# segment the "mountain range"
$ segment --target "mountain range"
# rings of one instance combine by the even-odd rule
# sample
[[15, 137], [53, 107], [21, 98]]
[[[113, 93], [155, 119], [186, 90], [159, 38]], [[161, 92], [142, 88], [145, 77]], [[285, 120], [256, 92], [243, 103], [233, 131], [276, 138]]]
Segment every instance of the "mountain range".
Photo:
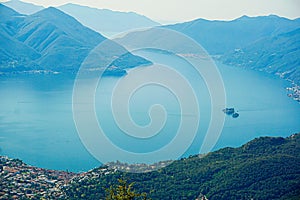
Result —
[[[40, 70], [60, 72], [68, 72], [75, 73], [91, 50], [106, 39], [100, 34], [84, 26], [72, 17], [57, 9], [52, 7], [47, 8], [31, 15], [22, 15], [0, 3], [0, 10], [2, 17], [0, 20], [0, 40], [2, 41], [0, 45], [1, 56], [1, 60], [0, 64], [2, 73], [16, 71], [14, 72]], [[124, 68], [135, 66], [141, 64], [150, 63], [144, 59], [129, 54], [124, 58], [115, 62], [119, 65], [110, 70], [117, 75], [121, 75], [126, 73]], [[101, 60], [95, 60], [94, 63], [101, 64]], [[124, 48], [115, 46], [111, 48]], [[113, 51], [116, 49], [108, 49], [108, 51]]]
[[114, 11], [106, 9], [100, 9], [77, 5], [75, 4], [67, 4], [57, 7], [64, 12], [72, 16], [84, 25], [102, 34], [110, 36], [119, 33], [131, 30], [150, 27], [159, 26], [160, 24], [142, 15], [132, 12], [124, 12]]
[[[183, 33], [197, 42], [211, 55], [216, 56], [224, 63], [243, 67], [247, 67], [279, 75], [284, 78], [299, 84], [299, 62], [297, 58], [300, 57], [299, 52], [300, 45], [296, 29], [300, 29], [300, 19], [291, 20], [273, 15], [268, 16], [252, 17], [243, 16], [235, 20], [229, 21], [210, 20], [200, 19], [188, 22], [162, 26], [164, 28], [171, 29]], [[2, 63], [9, 59], [7, 66], [16, 66], [21, 60], [31, 63], [26, 66], [40, 65], [52, 68], [57, 65], [60, 58], [52, 55], [51, 48], [43, 49], [44, 42], [38, 45], [39, 41], [44, 41], [43, 36], [52, 29], [49, 24], [45, 25], [46, 21], [50, 19], [52, 25], [57, 26], [53, 33], [60, 34], [66, 26], [65, 32], [75, 34], [76, 36], [64, 40], [65, 35], [56, 40], [55, 49], [62, 44], [66, 48], [60, 48], [59, 55], [75, 55], [79, 58], [75, 65], [79, 64], [93, 46], [90, 41], [85, 41], [90, 39], [97, 43], [101, 40], [102, 35], [93, 33], [92, 38], [90, 31], [79, 24], [66, 15], [60, 14], [61, 19], [54, 21], [50, 17], [43, 16], [44, 20], [41, 21], [40, 12], [27, 16], [15, 13], [10, 15], [1, 11], [2, 17], [1, 21], [2, 45], [9, 42], [12, 46], [18, 47], [16, 51], [11, 52], [13, 48], [5, 48], [0, 51], [7, 51], [1, 55]], [[127, 13], [87, 7], [74, 4], [66, 4], [57, 8], [72, 16], [84, 25], [98, 32], [113, 33], [125, 31], [136, 28], [157, 26], [159, 24], [143, 16], [133, 13]], [[147, 34], [147, 42], [159, 42], [158, 38], [168, 37], [168, 35], [156, 35], [152, 29], [144, 31], [133, 32], [127, 35], [121, 40], [139, 42], [141, 46], [144, 41], [139, 41], [139, 35], [143, 35]], [[21, 11], [25, 14], [40, 11], [42, 7], [22, 2], [18, 0], [13, 0], [3, 3]], [[33, 22], [30, 28], [34, 29], [33, 25], [42, 27], [29, 38], [23, 41], [26, 36], [26, 32], [30, 26], [25, 25]], [[178, 50], [180, 52], [189, 53], [190, 49], [188, 45], [181, 44]], [[76, 38], [81, 36], [75, 33], [79, 26], [86, 31], [80, 31], [84, 37]], [[65, 59], [64, 68], [69, 68], [71, 58]], [[20, 27], [21, 22], [21, 29], [15, 30], [15, 28], [8, 27], [12, 24], [16, 27]], [[283, 43], [288, 44], [285, 49], [279, 48]], [[10, 25], [5, 18], [13, 16], [13, 20], [8, 20]], [[37, 58], [38, 62], [31, 62]], [[8, 28], [13, 30], [9, 30], [11, 34], [8, 34]], [[18, 38], [11, 38], [12, 35]], [[69, 22], [64, 24], [64, 20]], [[276, 57], [274, 54], [276, 48]], [[173, 48], [172, 44], [168, 44]], [[47, 59], [44, 55], [47, 54]]]
[[[114, 11], [107, 9], [99, 9], [86, 6], [77, 5], [77, 4], [68, 3], [64, 5], [56, 7], [60, 10], [73, 17], [85, 26], [95, 31], [108, 36], [111, 36], [115, 34], [134, 29], [144, 28], [148, 27], [159, 26], [160, 24], [142, 15], [132, 12], [126, 12]], [[9, 7], [22, 14], [30, 15], [42, 10], [45, 7], [35, 5], [30, 3], [23, 2], [19, 0], [12, 0], [2, 3]]]
[[278, 75], [282, 78], [286, 79], [298, 85], [300, 84], [300, 38], [299, 40], [300, 18], [292, 20], [274, 15], [268, 16], [252, 17], [244, 16], [232, 21], [211, 21], [202, 19], [198, 19], [193, 21], [179, 24], [164, 26], [167, 28], [178, 31], [185, 34], [193, 39], [203, 46], [208, 53], [216, 58], [220, 58], [223, 63], [240, 67], [245, 67]]
[[268, 16], [253, 17], [243, 16], [237, 19], [230, 21], [220, 21], [216, 20], [212, 21], [203, 19], [198, 19], [193, 21], [171, 25], [163, 26], [166, 28], [178, 31], [185, 34], [190, 37], [196, 41], [206, 49], [209, 54], [214, 55], [222, 55], [226, 53], [235, 49], [241, 48], [263, 38], [275, 36], [282, 33], [291, 31], [296, 29], [300, 27], [300, 19], [292, 20], [274, 15]]
[[[162, 26], [161, 28], [170, 29], [182, 33], [186, 36], [197, 42], [214, 58], [226, 64], [250, 68], [278, 75], [299, 85], [300, 63], [299, 64], [300, 52], [300, 42], [299, 37], [300, 19], [292, 20], [273, 15], [268, 16], [252, 17], [245, 16], [231, 21], [211, 21], [202, 19], [198, 19], [193, 21], [171, 25]], [[129, 41], [140, 46], [151, 44], [163, 43], [165, 37], [170, 37], [168, 31], [160, 31], [155, 28], [146, 30], [133, 32], [126, 35], [122, 38], [118, 39], [119, 42]], [[191, 47], [186, 43], [174, 39], [175, 43], [164, 43], [165, 47], [173, 50], [173, 53], [187, 54], [191, 54], [195, 53]]]

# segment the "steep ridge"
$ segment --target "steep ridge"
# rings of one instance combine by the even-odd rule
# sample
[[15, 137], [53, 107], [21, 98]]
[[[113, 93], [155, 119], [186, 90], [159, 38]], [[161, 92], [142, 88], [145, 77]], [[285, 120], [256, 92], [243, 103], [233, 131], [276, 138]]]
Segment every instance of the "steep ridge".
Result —
[[2, 72], [7, 72], [17, 68], [21, 70], [25, 69], [28, 64], [34, 69], [35, 65], [32, 61], [38, 59], [41, 55], [36, 51], [30, 47], [24, 44], [15, 38], [18, 31], [18, 24], [22, 22], [25, 18], [25, 16], [18, 13], [10, 8], [0, 4], [0, 11], [1, 15], [0, 22], [0, 62]]
[[[2, 52], [1, 73], [17, 72], [18, 73], [26, 71], [39, 70], [58, 72], [76, 73], [80, 66], [91, 50], [107, 38], [81, 24], [72, 17], [57, 9], [52, 7], [43, 10], [28, 16], [24, 16], [1, 4], [0, 11], [5, 17], [1, 19], [0, 30], [2, 43], [0, 45], [0, 51]], [[124, 69], [137, 66], [141, 64], [149, 64], [150, 62], [146, 60], [129, 53], [118, 59], [112, 64], [113, 68], [109, 69], [110, 75], [123, 75], [127, 73]], [[92, 61], [95, 64], [101, 64], [105, 56]], [[114, 51], [117, 49], [107, 49], [107, 51]], [[122, 48], [124, 47], [118, 46], [110, 48]]]

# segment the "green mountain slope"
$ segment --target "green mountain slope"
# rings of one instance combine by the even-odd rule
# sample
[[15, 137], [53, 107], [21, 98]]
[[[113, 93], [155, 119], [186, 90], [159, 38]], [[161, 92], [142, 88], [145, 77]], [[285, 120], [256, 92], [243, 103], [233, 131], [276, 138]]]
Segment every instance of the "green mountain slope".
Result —
[[[0, 3], [0, 12], [4, 17], [0, 19], [0, 46], [1, 58], [0, 73], [20, 73], [36, 70], [61, 72], [66, 73], [76, 73], [84, 60], [95, 47], [107, 39], [100, 34], [82, 25], [72, 17], [57, 9], [52, 7], [42, 10], [34, 14], [28, 16], [22, 15], [5, 6]], [[127, 52], [123, 47], [117, 45], [113, 45], [107, 49], [108, 54], [121, 50], [126, 54], [111, 64], [112, 68], [107, 71], [110, 75], [122, 75], [126, 74], [125, 68], [134, 67], [139, 65], [149, 64], [150, 62], [140, 57], [135, 56]], [[102, 54], [101, 56], [89, 61], [91, 65], [101, 67], [107, 56]]]
[[77, 69], [91, 50], [97, 45], [105, 39], [103, 36], [83, 26], [73, 18], [54, 8], [50, 7], [27, 17], [19, 25], [18, 33], [15, 36], [17, 39], [43, 55], [40, 59], [35, 62], [43, 68], [46, 69], [59, 70], [57, 69], [72, 70]]
[[300, 101], [300, 92], [299, 88], [300, 80], [300, 64], [299, 60], [300, 56], [300, 37], [299, 33], [300, 25], [300, 18], [291, 20], [273, 15], [268, 16], [250, 17], [244, 16], [232, 21], [212, 21], [200, 19], [189, 22], [166, 26], [166, 27], [183, 33], [191, 37], [200, 44], [212, 55], [219, 55], [215, 58], [220, 58], [226, 64], [250, 68], [275, 74], [294, 83], [291, 90], [294, 94], [290, 94], [295, 100]]
[[11, 71], [11, 69], [25, 70], [29, 64], [33, 69], [35, 65], [32, 61], [38, 59], [41, 55], [36, 51], [30, 47], [22, 43], [22, 42], [15, 38], [15, 34], [17, 33], [17, 25], [24, 20], [25, 16], [24, 16], [5, 6], [0, 3], [0, 11], [1, 15], [0, 22], [0, 64], [2, 72]]
[[280, 75], [283, 78], [288, 79], [293, 81], [299, 85], [300, 83], [300, 28], [286, 33], [281, 34], [271, 37], [267, 37], [259, 40], [252, 44], [240, 49], [236, 50], [224, 55], [222, 59], [224, 63], [228, 64], [242, 67], [246, 67]]
[[[226, 148], [204, 155], [198, 155], [176, 161], [164, 168], [161, 168], [155, 171], [144, 173], [132, 173], [119, 171], [120, 168], [124, 166], [132, 171], [138, 169], [145, 168], [145, 165], [138, 164], [134, 165], [129, 165], [118, 162], [114, 163], [110, 163], [110, 167], [104, 166], [85, 172], [78, 174], [67, 172], [43, 169], [29, 166], [17, 159], [11, 159], [0, 156], [0, 199], [10, 199], [14, 198], [21, 199], [31, 198], [36, 199], [96, 199], [105, 199], [105, 190], [119, 182], [118, 179], [125, 179], [129, 183], [134, 183], [133, 190], [138, 193], [146, 192], [150, 198], [154, 200], [167, 199], [184, 199], [193, 200], [204, 195], [211, 200], [234, 199], [241, 200], [258, 199], [262, 200], [277, 199], [299, 199], [300, 195], [300, 134], [295, 134], [286, 138], [276, 137], [266, 137], [258, 138], [238, 148]], [[150, 166], [150, 168], [164, 165], [170, 161], [166, 161]]]
[[[208, 199], [294, 199], [300, 198], [300, 133], [287, 138], [277, 138], [267, 137], [255, 139], [239, 148], [226, 148], [209, 154], [205, 156], [194, 156], [174, 162], [170, 165], [157, 171], [139, 174], [112, 171], [104, 173], [106, 168], [101, 168], [93, 170], [82, 176], [74, 178], [65, 190], [70, 199], [104, 199], [104, 189], [110, 185], [115, 184], [118, 178], [126, 179], [129, 182], [135, 182], [134, 187], [137, 192], [145, 192], [149, 194], [152, 199], [195, 199], [201, 194], [205, 195]], [[115, 167], [121, 167], [119, 162]], [[130, 168], [140, 167], [137, 165]]]

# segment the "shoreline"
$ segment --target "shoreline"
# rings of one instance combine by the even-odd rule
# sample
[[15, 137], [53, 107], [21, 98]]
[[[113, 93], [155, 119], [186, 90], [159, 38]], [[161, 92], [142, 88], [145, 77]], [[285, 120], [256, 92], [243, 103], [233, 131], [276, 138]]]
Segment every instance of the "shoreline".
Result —
[[300, 86], [294, 83], [293, 82], [291, 87], [287, 87], [286, 89], [288, 92], [287, 96], [291, 98], [299, 103], [300, 103]]

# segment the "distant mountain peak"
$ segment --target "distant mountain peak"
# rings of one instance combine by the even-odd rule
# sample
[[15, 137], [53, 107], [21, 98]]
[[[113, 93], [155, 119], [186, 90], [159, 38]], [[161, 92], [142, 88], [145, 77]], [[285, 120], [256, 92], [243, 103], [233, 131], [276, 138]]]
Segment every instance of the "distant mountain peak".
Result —
[[0, 10], [1, 16], [0, 21], [6, 21], [4, 20], [8, 19], [13, 16], [19, 16], [20, 14], [11, 8], [7, 6], [0, 3]]
[[115, 11], [107, 9], [92, 8], [92, 7], [78, 5], [78, 4], [69, 3], [58, 7], [62, 11], [72, 16], [79, 21], [84, 25], [100, 33], [104, 33], [108, 35], [112, 35], [126, 31], [135, 29], [158, 26], [160, 24], [150, 19], [143, 15], [133, 12], [127, 12]]
[[242, 15], [241, 17], [237, 18], [237, 20], [241, 20], [250, 19], [251, 17], [247, 15]]
[[2, 15], [3, 13], [1, 12], [8, 12], [17, 14], [20, 14], [11, 8], [1, 3], [0, 4], [0, 11]]
[[268, 14], [268, 17], [277, 18], [281, 18], [283, 17], [278, 17], [280, 16], [274, 14], [270, 14], [269, 16]]
[[34, 14], [34, 15], [38, 15], [42, 13], [43, 15], [44, 13], [51, 14], [60, 14], [61, 15], [62, 14], [67, 15], [65, 13], [58, 9], [54, 7], [50, 7], [46, 8]]
[[24, 14], [29, 15], [37, 12], [43, 9], [45, 7], [40, 6], [30, 3], [25, 2], [18, 0], [12, 0], [8, 1], [3, 3], [3, 4], [13, 9], [22, 14]]
[[66, 21], [60, 23], [63, 23], [67, 21], [67, 20], [71, 23], [80, 23], [77, 21], [71, 16], [58, 9], [54, 7], [48, 7], [30, 16], [35, 17], [40, 17], [46, 19], [48, 19], [50, 21], [56, 21], [56, 19], [60, 20], [64, 19]]
[[247, 20], [255, 20], [260, 19], [275, 20], [291, 20], [289, 19], [284, 17], [280, 17], [280, 16], [273, 14], [269, 14], [271, 15], [259, 16], [252, 16], [244, 15], [232, 21]]
[[[64, 32], [68, 35], [76, 36], [72, 39], [75, 39], [81, 43], [81, 41], [84, 41], [84, 45], [94, 45], [95, 41], [95, 40], [99, 42], [98, 43], [105, 39], [102, 35], [82, 25], [81, 23], [71, 16], [58, 9], [54, 7], [49, 7], [47, 8], [42, 10], [32, 15], [28, 16], [33, 21], [36, 23], [41, 23], [46, 22], [47, 24], [51, 24], [56, 27], [60, 29], [59, 30]], [[85, 32], [85, 34], [82, 33]]]

